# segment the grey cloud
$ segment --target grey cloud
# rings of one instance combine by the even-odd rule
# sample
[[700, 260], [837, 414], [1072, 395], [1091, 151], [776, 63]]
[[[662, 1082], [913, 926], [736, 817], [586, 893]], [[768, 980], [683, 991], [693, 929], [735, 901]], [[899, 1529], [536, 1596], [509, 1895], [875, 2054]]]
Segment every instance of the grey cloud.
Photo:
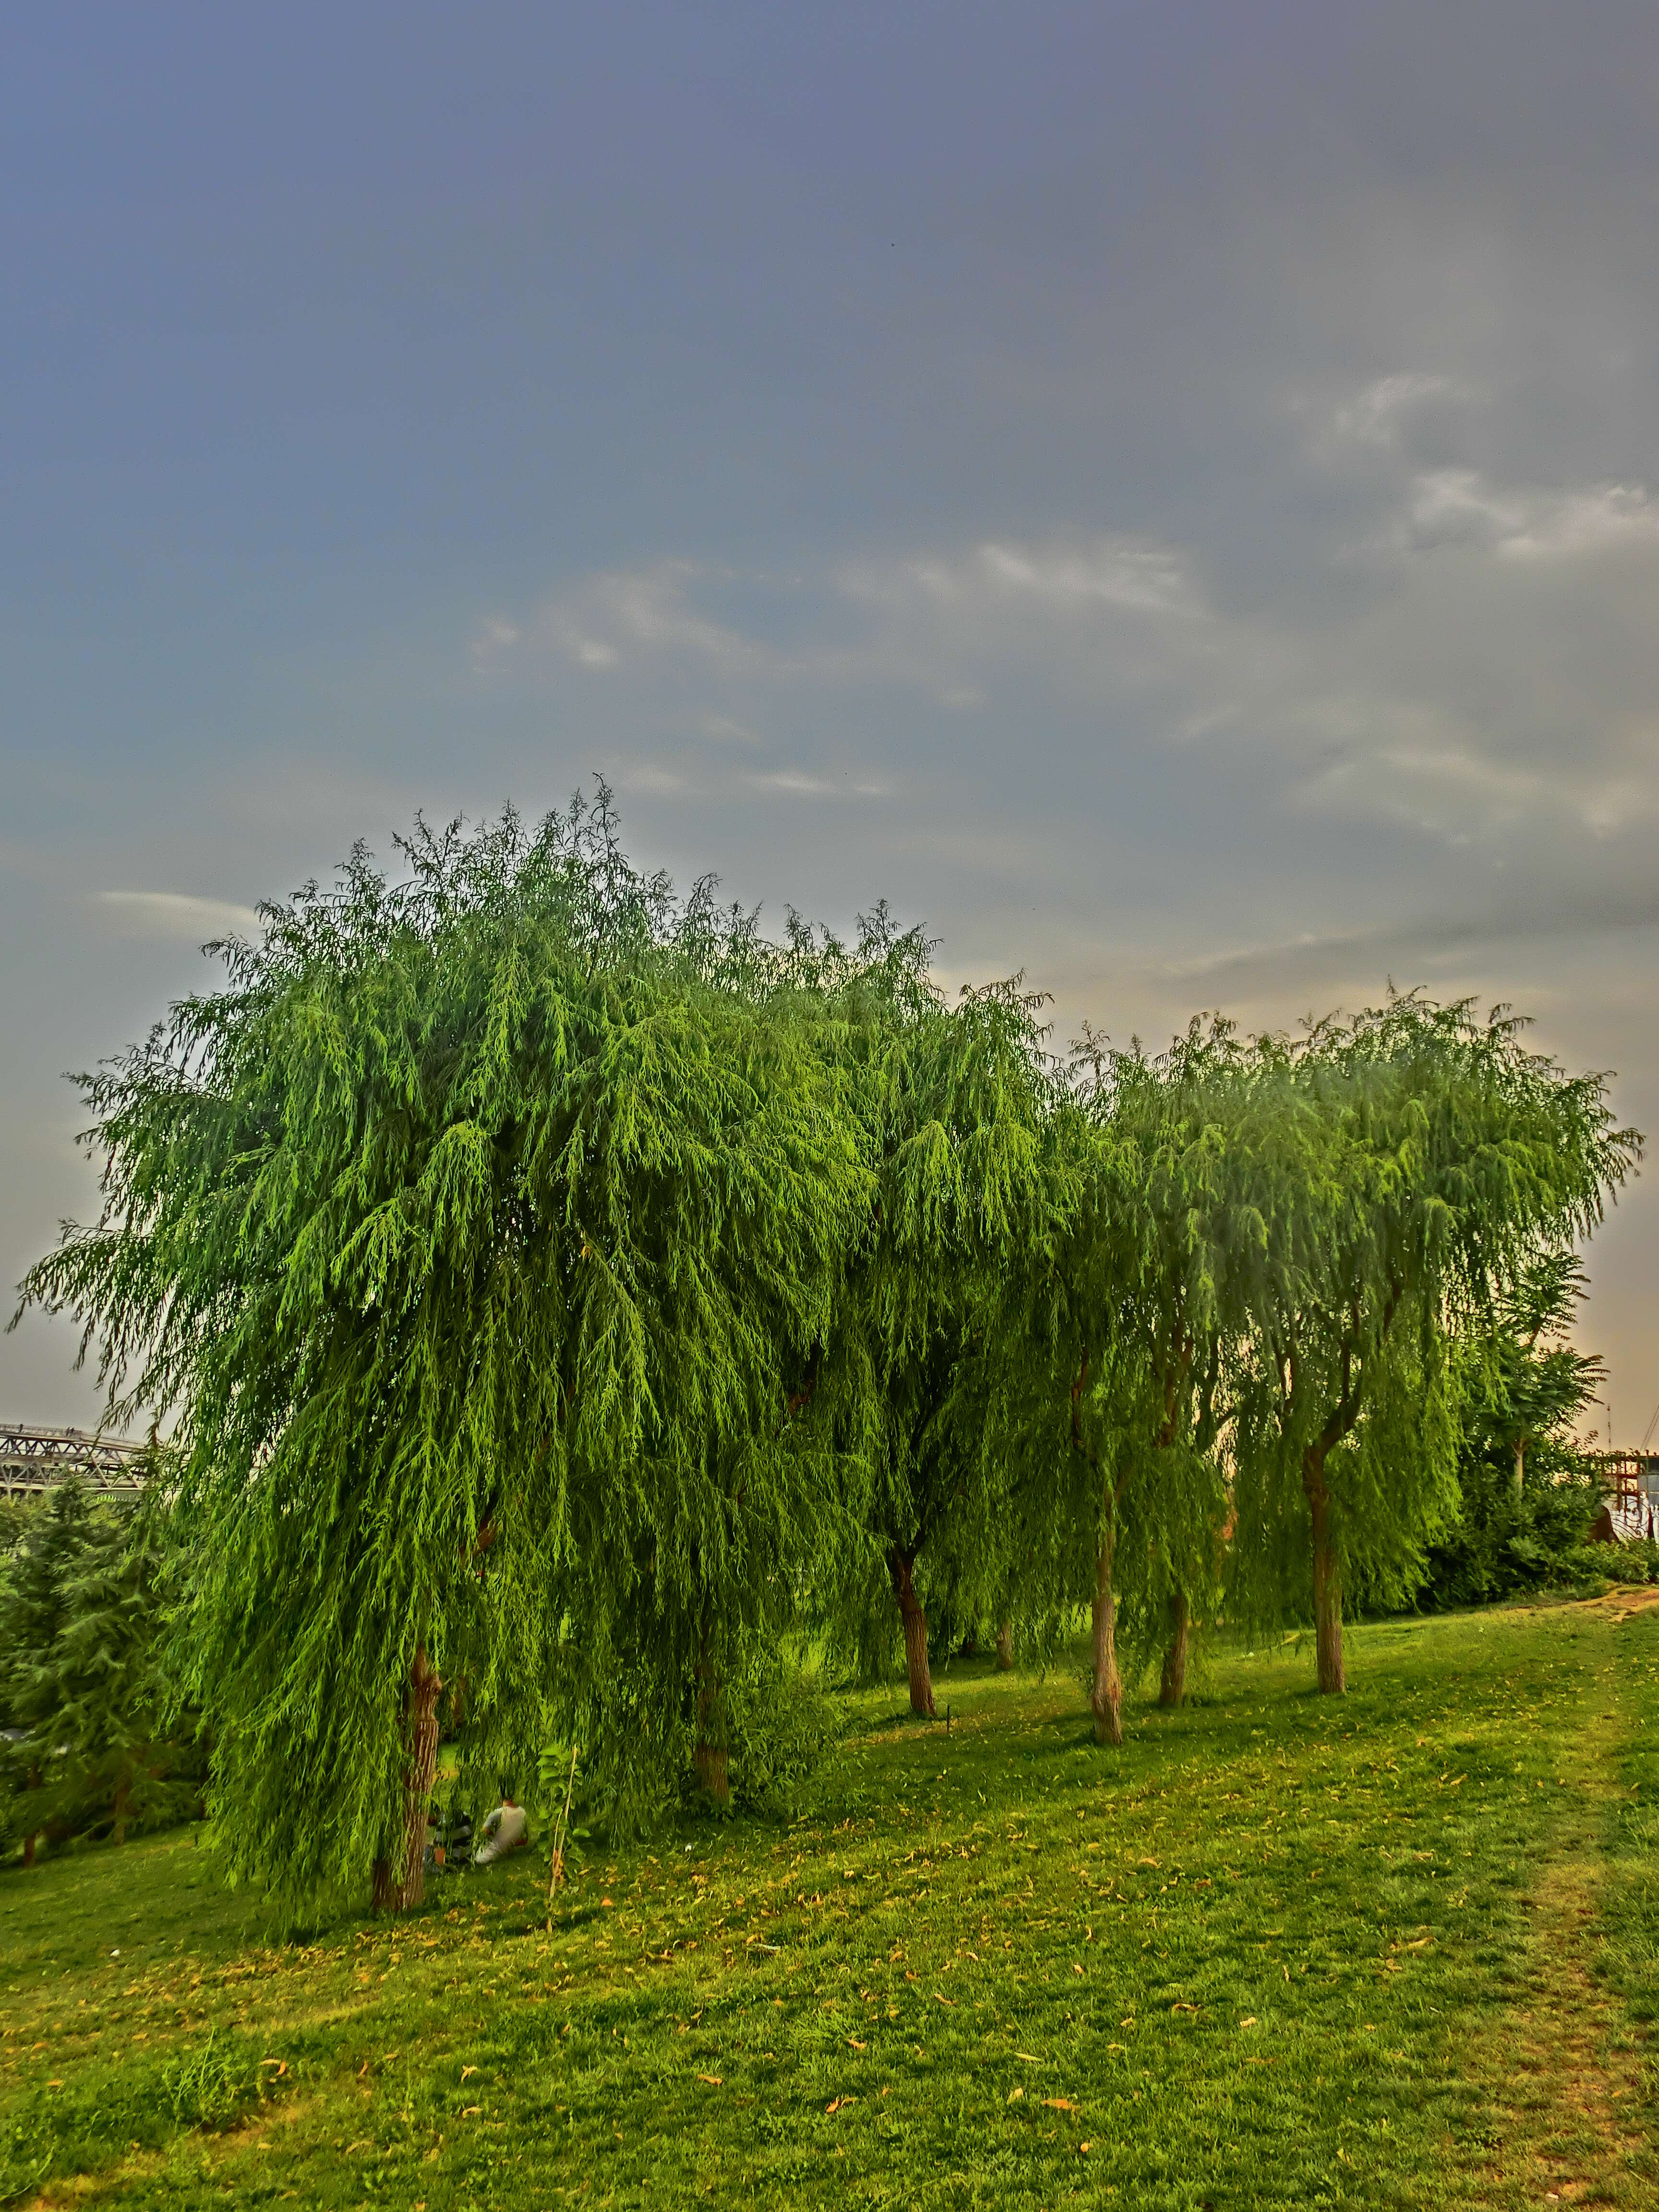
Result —
[[[9, 482], [5, 654], [7, 1032], [33, 1041], [7, 1078], [7, 1145], [74, 1109], [51, 1075], [144, 1030], [217, 923], [89, 897], [84, 886], [174, 885], [234, 902], [327, 871], [360, 832], [383, 854], [410, 817], [551, 805], [596, 769], [621, 793], [629, 848], [685, 881], [708, 866], [775, 921], [785, 901], [839, 924], [883, 894], [935, 933], [953, 979], [1024, 970], [1077, 1018], [1165, 1035], [1205, 1000], [1273, 1022], [1419, 978], [1533, 1005], [1564, 1054], [1620, 1067], [1632, 1118], [1659, 1121], [1650, 845], [1659, 801], [1659, 168], [1649, 113], [1659, 38], [1651, 6], [1285, 9], [968, 15], [947, 40], [800, 31], [705, 12], [667, 63], [621, 9], [593, 18], [606, 57], [548, 131], [545, 70], [503, 167], [501, 88], [484, 63], [389, 167], [398, 102], [362, 102], [316, 204], [284, 197], [313, 118], [283, 112], [258, 206], [222, 159], [191, 165], [191, 131], [241, 111], [228, 79], [192, 80], [199, 42], [145, 36], [179, 90], [179, 182], [87, 122], [101, 48], [65, 50], [67, 99], [12, 182], [45, 210], [20, 295], [82, 302], [62, 325], [35, 319], [18, 365], [32, 434]], [[1648, 1362], [1659, 1310], [1645, 1191], [1595, 1256], [1614, 1358]], [[53, 1174], [14, 1180], [4, 1236], [19, 1268], [87, 1198]], [[720, 91], [681, 64], [719, 49]]]

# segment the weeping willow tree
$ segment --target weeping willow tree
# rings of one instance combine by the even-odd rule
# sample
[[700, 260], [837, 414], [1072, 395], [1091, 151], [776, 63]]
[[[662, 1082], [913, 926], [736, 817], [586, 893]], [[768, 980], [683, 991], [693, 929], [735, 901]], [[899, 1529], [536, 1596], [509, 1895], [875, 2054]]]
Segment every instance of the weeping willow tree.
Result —
[[1162, 1055], [1115, 1051], [1088, 1030], [1073, 1057], [1073, 1083], [1049, 1127], [1054, 1176], [1067, 1196], [1049, 1264], [1030, 1277], [1023, 1327], [1008, 1333], [1003, 1351], [1008, 1428], [1018, 1436], [1023, 1473], [1016, 1494], [1024, 1549], [1044, 1559], [1050, 1639], [1078, 1604], [1090, 1610], [1091, 1716], [1097, 1741], [1122, 1741], [1123, 1656], [1137, 1668], [1163, 1651], [1162, 1701], [1177, 1705], [1184, 1695], [1188, 1632], [1194, 1608], [1207, 1613], [1217, 1593], [1227, 1499], [1218, 1438], [1227, 1416], [1217, 1396], [1227, 1339], [1239, 1325], [1241, 1276], [1233, 1255], [1248, 1236], [1237, 1178], [1237, 1133], [1249, 1102], [1243, 1051], [1228, 1028], [1195, 1024]]
[[358, 848], [335, 884], [262, 908], [259, 940], [224, 945], [226, 987], [183, 1001], [144, 1043], [83, 1081], [106, 1206], [26, 1279], [23, 1302], [78, 1315], [119, 1419], [143, 1407], [172, 1425], [181, 1470], [176, 1516], [198, 1564], [179, 1637], [187, 1687], [216, 1745], [211, 1810], [229, 1866], [298, 1899], [372, 1875], [382, 1904], [417, 1901], [441, 1695], [450, 1696], [472, 1775], [512, 1782], [551, 1734], [590, 1746], [588, 1767], [620, 1805], [637, 1804], [688, 1750], [715, 1796], [727, 1787], [727, 1683], [775, 1632], [842, 1513], [838, 1452], [817, 1389], [849, 1260], [866, 1235], [875, 1184], [845, 1086], [785, 994], [756, 984], [768, 963], [752, 927], [628, 866], [604, 791], [530, 834], [514, 815], [471, 836], [416, 830], [393, 883]]
[[929, 1602], [943, 1601], [958, 1624], [1005, 1610], [1018, 1563], [1011, 1553], [1006, 1497], [1007, 1462], [971, 1379], [1008, 1321], [1008, 1282], [1047, 1246], [1054, 1210], [1042, 1151], [1050, 1083], [1042, 1047], [1041, 1001], [1012, 981], [944, 999], [928, 975], [929, 945], [919, 933], [896, 933], [878, 908], [852, 949], [795, 934], [790, 987], [811, 1000], [820, 1048], [855, 1114], [875, 1193], [870, 1234], [852, 1256], [841, 1328], [835, 1420], [849, 1463], [860, 1468], [860, 1540], [824, 1558], [819, 1604], [832, 1630], [872, 1672], [902, 1636], [911, 1711], [933, 1716]]
[[1249, 1332], [1238, 1340], [1233, 1378], [1234, 1591], [1242, 1609], [1267, 1614], [1310, 1583], [1321, 1690], [1343, 1690], [1342, 1592], [1357, 1577], [1385, 1601], [1403, 1600], [1423, 1577], [1427, 1547], [1447, 1528], [1457, 1506], [1458, 1390], [1449, 1347], [1458, 1335], [1480, 1335], [1540, 1255], [1589, 1235], [1640, 1157], [1641, 1138], [1614, 1125], [1601, 1076], [1573, 1076], [1522, 1044], [1522, 1024], [1503, 1007], [1481, 1022], [1465, 1002], [1443, 1006], [1413, 993], [1352, 1018], [1331, 1018], [1297, 1042], [1257, 1041], [1253, 1117], [1243, 1171], [1259, 1235], [1247, 1249]]

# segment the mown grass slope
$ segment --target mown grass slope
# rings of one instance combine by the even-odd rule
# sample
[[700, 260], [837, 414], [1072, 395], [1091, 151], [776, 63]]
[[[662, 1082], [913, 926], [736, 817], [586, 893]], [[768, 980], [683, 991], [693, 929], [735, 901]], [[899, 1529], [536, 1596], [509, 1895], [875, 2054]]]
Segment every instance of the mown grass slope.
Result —
[[343, 1923], [298, 1946], [268, 1942], [255, 1900], [227, 1893], [189, 1836], [77, 1854], [0, 1875], [0, 2178], [44, 2203], [479, 2206], [647, 2204], [1198, 2207], [1659, 2203], [1647, 2024], [1659, 1985], [1652, 1796], [1659, 1790], [1659, 1612], [1620, 1601], [1370, 1627], [1352, 1634], [1347, 1698], [1320, 1700], [1297, 1656], [1218, 1654], [1178, 1716], [1137, 1702], [1121, 1753], [1092, 1745], [1077, 1682], [953, 1670], [939, 1688], [951, 1725], [911, 1723], [888, 1693], [849, 1702], [848, 1739], [787, 1826], [701, 1825], [577, 1867], [546, 1931], [543, 1853], [448, 1882], [406, 1923]]

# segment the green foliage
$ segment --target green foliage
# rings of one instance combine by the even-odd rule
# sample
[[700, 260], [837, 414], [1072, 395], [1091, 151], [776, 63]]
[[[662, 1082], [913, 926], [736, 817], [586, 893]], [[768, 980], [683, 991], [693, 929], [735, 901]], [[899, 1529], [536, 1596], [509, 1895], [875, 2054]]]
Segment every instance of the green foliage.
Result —
[[738, 1811], [773, 1818], [793, 1814], [841, 1734], [843, 1723], [823, 1684], [821, 1673], [787, 1650], [769, 1656], [759, 1668], [731, 1686], [732, 1803]]
[[1323, 1495], [1342, 1581], [1386, 1604], [1407, 1599], [1456, 1514], [1459, 1391], [1449, 1340], [1487, 1333], [1492, 1314], [1545, 1253], [1589, 1233], [1640, 1155], [1640, 1138], [1613, 1125], [1601, 1077], [1573, 1077], [1522, 1045], [1520, 1024], [1502, 1007], [1481, 1023], [1464, 1003], [1441, 1007], [1413, 993], [1352, 1018], [1322, 1023], [1295, 1045], [1261, 1041], [1256, 1078], [1261, 1109], [1245, 1168], [1258, 1230], [1247, 1281], [1250, 1328], [1233, 1348], [1235, 1541], [1231, 1604], [1243, 1616], [1267, 1620], [1297, 1604], [1304, 1583], [1315, 1501]]
[[1036, 1565], [1026, 1578], [1020, 1610], [1026, 1644], [1050, 1649], [1080, 1605], [1093, 1602], [1103, 1564], [1130, 1668], [1143, 1664], [1167, 1638], [1170, 1604], [1181, 1598], [1201, 1620], [1213, 1615], [1229, 1500], [1220, 1443], [1227, 1412], [1216, 1398], [1223, 1353], [1243, 1324], [1238, 1269], [1249, 1237], [1240, 1220], [1241, 1137], [1251, 1102], [1249, 1054], [1226, 1024], [1196, 1023], [1162, 1055], [1114, 1051], [1089, 1030], [1073, 1057], [1069, 1092], [1056, 1102], [1047, 1132], [1054, 1230], [1051, 1259], [1027, 1278], [1021, 1325], [1003, 1334], [983, 1432], [1012, 1437], [1021, 1468], [1014, 1503], [1022, 1551]]
[[356, 850], [336, 887], [264, 909], [262, 942], [227, 945], [229, 987], [178, 1006], [167, 1028], [85, 1083], [106, 1166], [106, 1215], [33, 1271], [26, 1295], [82, 1314], [119, 1403], [174, 1413], [181, 1468], [177, 1517], [199, 1561], [178, 1650], [217, 1745], [212, 1809], [231, 1863], [298, 1898], [359, 1881], [391, 1844], [403, 1774], [404, 1691], [418, 1648], [465, 1693], [466, 1776], [526, 1773], [550, 1735], [582, 1742], [592, 1779], [625, 1814], [647, 1808], [670, 1780], [699, 1666], [734, 1680], [772, 1638], [842, 1517], [840, 1454], [812, 1396], [848, 1257], [863, 1237], [874, 1184], [832, 1067], [776, 987], [781, 972], [745, 923], [629, 869], [604, 803], [525, 831], [513, 816], [471, 837], [417, 832], [397, 885]]
[[1601, 1363], [1577, 1351], [1566, 1339], [1575, 1308], [1585, 1292], [1582, 1266], [1571, 1249], [1544, 1252], [1498, 1299], [1487, 1333], [1462, 1340], [1454, 1352], [1460, 1388], [1459, 1507], [1455, 1523], [1431, 1554], [1427, 1597], [1439, 1606], [1480, 1604], [1553, 1584], [1582, 1584], [1606, 1570], [1582, 1559], [1585, 1537], [1602, 1504], [1601, 1483], [1595, 1463], [1577, 1449], [1573, 1425], [1601, 1387]]
[[175, 2120], [180, 2127], [216, 2130], [230, 2124], [240, 2114], [246, 2102], [257, 2093], [257, 2079], [246, 2073], [246, 2059], [228, 2046], [216, 2047], [216, 2032], [210, 2029], [203, 2044], [165, 2064], [162, 2075], [163, 2086]]
[[986, 1420], [983, 1378], [1014, 1319], [1010, 1291], [1041, 1267], [1053, 1233], [1057, 1199], [1044, 1135], [1053, 1085], [1043, 1054], [1040, 1000], [1013, 981], [943, 1003], [927, 983], [923, 941], [890, 936], [882, 913], [865, 923], [857, 951], [828, 975], [822, 1036], [849, 1077], [875, 1181], [872, 1232], [850, 1267], [841, 1329], [846, 1346], [836, 1414], [866, 1476], [860, 1503], [861, 1540], [824, 1557], [818, 1578], [819, 1610], [861, 1680], [884, 1672], [896, 1648], [896, 1588], [908, 1577], [923, 1607], [958, 1625], [1007, 1606], [1024, 1565], [1009, 1515], [1010, 1459]]
[[18, 1547], [0, 1570], [0, 1708], [16, 1739], [5, 1746], [0, 1815], [7, 1844], [39, 1831], [55, 1840], [111, 1827], [118, 1841], [131, 1829], [177, 1817], [200, 1795], [204, 1764], [192, 1717], [179, 1710], [164, 1662], [164, 1615], [178, 1566], [165, 1547], [165, 1516], [157, 1510], [134, 1511], [95, 1506], [77, 1484], [68, 1483], [36, 1510]]
[[[400, 1854], [404, 1811], [430, 1788], [416, 1688], [438, 1673], [466, 1802], [527, 1785], [549, 1741], [580, 1744], [585, 1807], [618, 1838], [672, 1806], [695, 1756], [707, 1780], [729, 1766], [740, 1802], [787, 1802], [823, 1738], [817, 1700], [780, 1658], [806, 1626], [860, 1680], [891, 1665], [898, 1601], [951, 1640], [1015, 1620], [1026, 1650], [1052, 1651], [1091, 1599], [1139, 1665], [1182, 1616], [1265, 1620], [1304, 1609], [1310, 1549], [1355, 1597], [1387, 1605], [1409, 1597], [1494, 1452], [1520, 1449], [1540, 1484], [1579, 1371], [1527, 1319], [1640, 1152], [1609, 1119], [1603, 1085], [1523, 1050], [1516, 1021], [1408, 994], [1290, 1042], [1199, 1022], [1157, 1058], [1086, 1036], [1067, 1068], [1049, 1059], [1040, 1000], [1015, 980], [946, 1001], [929, 975], [930, 945], [878, 907], [848, 944], [791, 917], [781, 944], [700, 882], [685, 901], [626, 860], [605, 788], [532, 831], [511, 813], [471, 834], [416, 826], [394, 882], [358, 847], [334, 883], [263, 908], [258, 942], [228, 942], [224, 987], [183, 1001], [143, 1044], [83, 1079], [106, 1205], [27, 1278], [23, 1302], [76, 1314], [120, 1420], [143, 1408], [174, 1437], [154, 1553], [56, 1524], [13, 1560], [17, 1634], [42, 1659], [14, 1691], [31, 1729], [54, 1727], [52, 1784], [131, 1820], [160, 1811], [164, 1705], [192, 1705], [214, 1747], [214, 1832], [234, 1879], [264, 1878], [295, 1908], [360, 1887]], [[1492, 1540], [1515, 1562], [1561, 1499], [1541, 1490], [1532, 1521]]]

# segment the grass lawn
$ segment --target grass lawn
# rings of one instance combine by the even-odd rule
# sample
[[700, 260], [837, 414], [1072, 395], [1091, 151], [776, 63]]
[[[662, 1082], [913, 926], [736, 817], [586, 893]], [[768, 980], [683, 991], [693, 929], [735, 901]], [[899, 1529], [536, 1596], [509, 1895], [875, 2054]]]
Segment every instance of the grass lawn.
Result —
[[1347, 1698], [1318, 1699], [1305, 1656], [1218, 1654], [1178, 1716], [1134, 1702], [1121, 1753], [1092, 1746], [1078, 1681], [954, 1669], [938, 1686], [952, 1725], [909, 1723], [891, 1691], [848, 1702], [849, 1735], [787, 1826], [703, 1824], [578, 1868], [545, 1933], [543, 1853], [439, 1884], [426, 1911], [400, 1924], [342, 1922], [303, 1946], [272, 1946], [252, 1900], [227, 1893], [187, 1833], [0, 1872], [0, 2185], [46, 2204], [491, 2207], [665, 2204], [1197, 2208], [1659, 2203], [1648, 2027], [1659, 1992], [1659, 1610], [1626, 1599], [1369, 1627], [1351, 1633]]

